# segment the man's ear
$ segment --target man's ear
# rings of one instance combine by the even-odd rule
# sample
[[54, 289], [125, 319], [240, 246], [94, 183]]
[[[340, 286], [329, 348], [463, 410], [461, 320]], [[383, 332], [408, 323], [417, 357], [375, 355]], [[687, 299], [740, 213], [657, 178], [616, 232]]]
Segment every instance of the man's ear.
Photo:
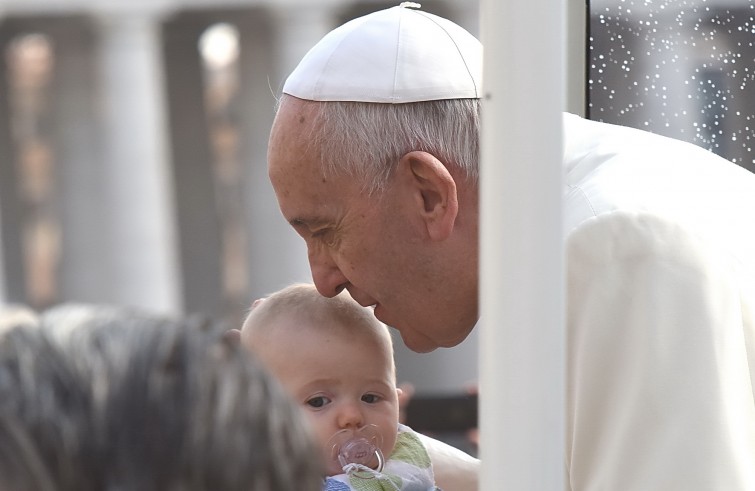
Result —
[[451, 235], [458, 212], [458, 200], [456, 184], [448, 169], [434, 155], [421, 151], [413, 151], [404, 155], [399, 161], [399, 171], [410, 192], [410, 196], [427, 229], [429, 236], [434, 240], [444, 240]]

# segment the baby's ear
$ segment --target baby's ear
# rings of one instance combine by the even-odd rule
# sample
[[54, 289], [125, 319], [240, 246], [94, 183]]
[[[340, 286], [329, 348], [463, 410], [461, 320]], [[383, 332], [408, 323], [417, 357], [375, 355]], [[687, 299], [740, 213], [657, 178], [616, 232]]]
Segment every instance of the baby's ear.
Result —
[[412, 385], [407, 383], [402, 383], [401, 386], [397, 387], [396, 390], [398, 400], [399, 412], [399, 423], [406, 423], [406, 409], [414, 390]]
[[413, 395], [415, 391], [413, 384], [406, 382], [401, 382], [396, 388], [398, 397], [399, 405], [404, 408], [409, 402]]
[[231, 329], [227, 331], [223, 334], [223, 338], [228, 341], [236, 343], [240, 343], [241, 341], [241, 331], [237, 329]]

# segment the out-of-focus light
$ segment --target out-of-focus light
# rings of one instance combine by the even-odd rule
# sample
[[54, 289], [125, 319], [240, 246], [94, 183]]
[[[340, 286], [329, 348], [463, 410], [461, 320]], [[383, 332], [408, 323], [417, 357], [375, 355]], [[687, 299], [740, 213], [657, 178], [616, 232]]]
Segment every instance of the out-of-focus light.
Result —
[[219, 69], [227, 66], [233, 63], [238, 59], [239, 53], [239, 33], [236, 27], [227, 23], [218, 23], [208, 28], [201, 36], [199, 40], [199, 48], [202, 58], [209, 68], [214, 69]]

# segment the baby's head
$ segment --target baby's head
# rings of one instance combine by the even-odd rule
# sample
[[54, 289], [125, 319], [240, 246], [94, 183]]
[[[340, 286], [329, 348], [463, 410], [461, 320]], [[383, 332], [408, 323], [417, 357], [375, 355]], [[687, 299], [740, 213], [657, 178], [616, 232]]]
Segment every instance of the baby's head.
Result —
[[328, 475], [342, 473], [341, 465], [332, 455], [332, 437], [341, 430], [359, 430], [368, 426], [377, 430], [377, 444], [385, 457], [390, 455], [396, 440], [399, 410], [392, 342], [388, 328], [376, 319], [369, 308], [362, 307], [345, 292], [331, 299], [321, 296], [312, 284], [296, 284], [274, 293], [253, 307], [242, 328], [241, 342], [254, 353], [290, 393], [307, 414], [327, 460]]

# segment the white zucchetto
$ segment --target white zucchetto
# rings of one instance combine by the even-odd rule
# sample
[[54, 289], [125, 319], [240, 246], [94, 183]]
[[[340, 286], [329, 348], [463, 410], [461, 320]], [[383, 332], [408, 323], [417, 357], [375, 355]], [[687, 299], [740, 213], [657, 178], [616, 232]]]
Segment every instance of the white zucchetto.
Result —
[[285, 82], [283, 92], [302, 99], [317, 101], [354, 101], [384, 103], [402, 103], [446, 99], [481, 98], [482, 47], [480, 42], [468, 32], [452, 22], [432, 14], [416, 10], [403, 5], [375, 12], [348, 22], [328, 33], [307, 53]]

